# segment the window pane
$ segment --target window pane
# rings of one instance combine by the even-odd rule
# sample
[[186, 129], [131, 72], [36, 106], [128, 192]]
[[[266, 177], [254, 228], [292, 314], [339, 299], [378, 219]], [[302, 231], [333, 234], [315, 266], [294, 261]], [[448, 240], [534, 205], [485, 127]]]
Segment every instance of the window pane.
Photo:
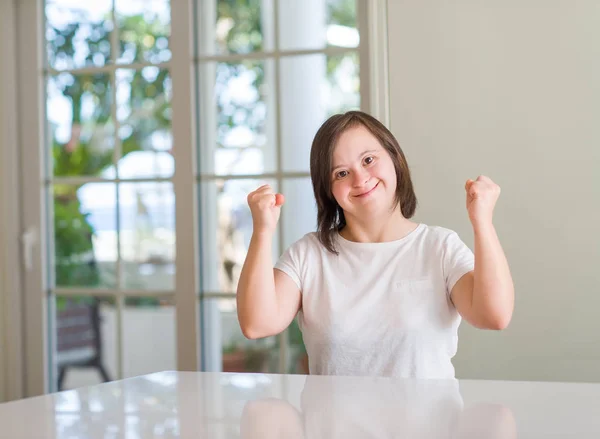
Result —
[[[290, 179], [283, 179], [283, 193], [286, 198], [285, 207], [282, 211], [283, 223], [283, 248], [286, 249], [295, 242], [306, 234], [316, 230], [316, 224], [317, 212], [312, 185], [310, 177]], [[289, 360], [287, 366], [287, 373], [308, 374], [308, 359], [301, 332], [296, 318], [287, 329]]]
[[172, 182], [137, 182], [135, 183], [120, 183], [119, 190], [120, 239], [123, 287], [129, 289], [156, 290], [174, 290], [175, 260], [175, 201]]
[[125, 301], [125, 305], [123, 309], [123, 340], [124, 378], [142, 375], [167, 370], [176, 370], [176, 320], [174, 303], [169, 300], [150, 297], [127, 297]]
[[360, 97], [359, 62], [357, 53], [329, 57], [322, 54], [281, 58], [281, 127], [283, 171], [309, 172], [310, 149], [315, 134], [322, 123], [331, 115], [360, 107]]
[[60, 287], [114, 287], [117, 256], [116, 233], [116, 184], [106, 183], [88, 183], [80, 186], [68, 185], [55, 185], [53, 190], [55, 269], [55, 284]]
[[276, 166], [276, 156], [274, 147], [275, 125], [273, 76], [273, 62], [249, 60], [241, 63], [211, 63], [201, 64], [199, 70], [199, 133], [200, 137], [199, 168], [203, 174], [229, 175], [254, 174], [274, 171]]
[[147, 62], [156, 63], [168, 62], [171, 58], [171, 53], [169, 42], [171, 31], [170, 2], [166, 0], [115, 0], [115, 13], [119, 31], [119, 63]]
[[114, 298], [82, 296], [74, 297], [57, 296], [55, 300], [55, 307], [56, 311], [54, 323], [55, 329], [56, 350], [52, 356], [57, 372], [56, 382], [58, 391], [96, 384], [117, 379], [117, 316]]
[[307, 233], [316, 231], [317, 210], [311, 180], [308, 176], [307, 178], [289, 179], [283, 180], [283, 188], [282, 192], [285, 197], [285, 203], [282, 209], [283, 241], [284, 248], [288, 247]]
[[205, 366], [207, 371], [243, 372], [277, 373], [279, 365], [279, 337], [271, 337], [255, 340], [247, 340], [242, 333], [238, 322], [235, 299], [204, 299], [201, 307], [203, 327], [204, 342]]
[[[274, 190], [277, 186], [274, 181], [246, 180], [217, 180], [219, 181], [201, 182], [200, 187], [201, 194], [200, 221], [202, 233], [202, 259], [201, 285], [202, 291], [231, 293], [236, 291], [239, 277], [253, 230], [252, 216], [247, 201], [247, 195], [263, 184], [269, 183]], [[278, 254], [278, 236], [276, 232], [273, 241], [273, 257]]]
[[271, 51], [273, 47], [274, 34], [273, 13], [273, 5], [275, 0], [240, 0], [234, 1], [218, 0], [198, 0], [198, 10], [197, 23], [199, 34], [198, 46], [200, 55], [207, 55], [231, 53], [239, 54], [260, 51]]
[[96, 74], [78, 75], [63, 73], [56, 76], [49, 77], [47, 85], [47, 111], [50, 146], [54, 176], [96, 176], [113, 163], [114, 143], [114, 126], [111, 116], [111, 89], [109, 75], [100, 73]]
[[47, 54], [50, 67], [61, 70], [92, 66], [103, 66], [110, 62], [111, 54], [110, 36], [114, 28], [111, 15], [112, 0], [96, 0], [88, 2], [84, 2], [77, 0], [47, 0], [45, 9], [46, 27]]
[[327, 76], [323, 86], [323, 90], [322, 101], [328, 117], [334, 114], [360, 108], [360, 92], [359, 57], [358, 52], [354, 52], [347, 54], [327, 57]]
[[168, 70], [151, 67], [147, 67], [138, 71], [121, 69], [117, 70], [117, 116], [120, 124], [119, 132], [122, 148], [122, 157], [119, 162], [119, 175], [121, 179], [135, 178], [172, 177], [174, 170], [174, 163], [171, 155], [172, 143], [171, 118], [171, 107], [172, 87], [171, 80]]
[[357, 0], [305, 0], [301, 2], [296, 0], [280, 0], [279, 9], [279, 26], [280, 50], [320, 49], [329, 46], [333, 46], [354, 48], [359, 46], [359, 35], [356, 17], [356, 6]]

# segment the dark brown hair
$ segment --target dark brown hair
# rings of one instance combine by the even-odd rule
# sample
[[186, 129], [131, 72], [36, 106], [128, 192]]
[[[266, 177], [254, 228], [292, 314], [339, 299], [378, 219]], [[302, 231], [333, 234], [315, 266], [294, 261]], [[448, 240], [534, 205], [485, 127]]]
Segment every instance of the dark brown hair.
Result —
[[396, 205], [400, 205], [402, 215], [406, 218], [411, 218], [414, 214], [417, 205], [417, 201], [405, 156], [396, 139], [390, 131], [380, 122], [375, 118], [361, 111], [350, 111], [343, 114], [334, 115], [324, 122], [316, 134], [312, 144], [310, 156], [310, 170], [313, 188], [317, 206], [317, 235], [320, 242], [332, 253], [338, 254], [334, 244], [334, 235], [344, 227], [346, 223], [343, 211], [334, 198], [331, 189], [331, 176], [333, 151], [341, 135], [349, 129], [358, 126], [364, 126], [375, 137], [390, 156], [394, 165], [397, 178]]

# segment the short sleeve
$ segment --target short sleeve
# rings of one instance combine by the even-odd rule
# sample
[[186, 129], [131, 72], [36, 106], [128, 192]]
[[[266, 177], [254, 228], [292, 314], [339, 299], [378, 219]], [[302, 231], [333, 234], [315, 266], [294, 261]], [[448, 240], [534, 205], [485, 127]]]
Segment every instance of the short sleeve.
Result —
[[467, 273], [474, 270], [474, 255], [472, 250], [464, 243], [456, 232], [451, 232], [444, 241], [443, 258], [443, 267], [444, 277], [448, 294], [450, 294], [452, 289], [461, 277]]
[[276, 263], [274, 268], [275, 268], [287, 274], [296, 284], [302, 292], [301, 269], [301, 241], [298, 241], [288, 248], [281, 256]]

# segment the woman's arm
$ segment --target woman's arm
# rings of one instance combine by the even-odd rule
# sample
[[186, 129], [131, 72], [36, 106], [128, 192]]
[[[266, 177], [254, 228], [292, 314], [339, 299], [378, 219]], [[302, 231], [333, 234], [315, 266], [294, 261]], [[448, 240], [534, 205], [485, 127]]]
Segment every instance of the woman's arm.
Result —
[[492, 221], [493, 209], [500, 193], [500, 188], [489, 178], [481, 176], [475, 181], [469, 180], [466, 185], [467, 197], [467, 207], [474, 232], [474, 239], [475, 269], [461, 278], [452, 289], [451, 298], [459, 313], [470, 323], [478, 328], [491, 329], [503, 329], [507, 327], [512, 317], [514, 306], [514, 286], [508, 263]]
[[280, 208], [284, 201], [282, 194], [275, 194], [269, 186], [265, 185], [248, 195], [248, 201], [253, 217], [253, 233], [246, 258], [243, 265], [237, 289], [237, 312], [241, 330], [246, 337], [252, 339], [261, 338], [278, 334], [287, 328], [299, 310], [301, 299], [300, 291], [291, 278], [286, 274], [278, 270], [273, 270], [272, 255], [272, 240], [280, 213]]

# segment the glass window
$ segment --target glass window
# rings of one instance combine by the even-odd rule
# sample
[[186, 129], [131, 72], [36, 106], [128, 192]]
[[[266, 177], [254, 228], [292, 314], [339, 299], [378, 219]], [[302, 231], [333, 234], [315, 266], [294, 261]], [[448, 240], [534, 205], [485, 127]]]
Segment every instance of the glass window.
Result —
[[173, 141], [171, 125], [171, 101], [172, 93], [170, 53], [171, 16], [169, 0], [104, 0], [89, 2], [70, 0], [49, 0], [45, 3], [47, 63], [45, 71], [47, 134], [45, 190], [49, 200], [48, 228], [50, 235], [51, 298], [56, 306], [49, 308], [54, 343], [51, 350], [53, 387], [67, 388], [175, 367], [174, 337], [175, 211]]
[[359, 39], [355, 0], [265, 0], [230, 2], [222, 0], [197, 0], [197, 95], [199, 223], [202, 234], [200, 254], [201, 265], [200, 302], [204, 364], [209, 371], [228, 367], [230, 361], [268, 352], [269, 364], [245, 369], [306, 373], [306, 354], [298, 326], [295, 321], [284, 335], [264, 340], [245, 340], [241, 334], [235, 311], [235, 293], [252, 232], [252, 219], [247, 203], [247, 194], [266, 182], [286, 196], [277, 233], [274, 238], [273, 261], [294, 241], [316, 228], [316, 210], [309, 172], [309, 156], [312, 140], [319, 126], [332, 114], [360, 108]]

